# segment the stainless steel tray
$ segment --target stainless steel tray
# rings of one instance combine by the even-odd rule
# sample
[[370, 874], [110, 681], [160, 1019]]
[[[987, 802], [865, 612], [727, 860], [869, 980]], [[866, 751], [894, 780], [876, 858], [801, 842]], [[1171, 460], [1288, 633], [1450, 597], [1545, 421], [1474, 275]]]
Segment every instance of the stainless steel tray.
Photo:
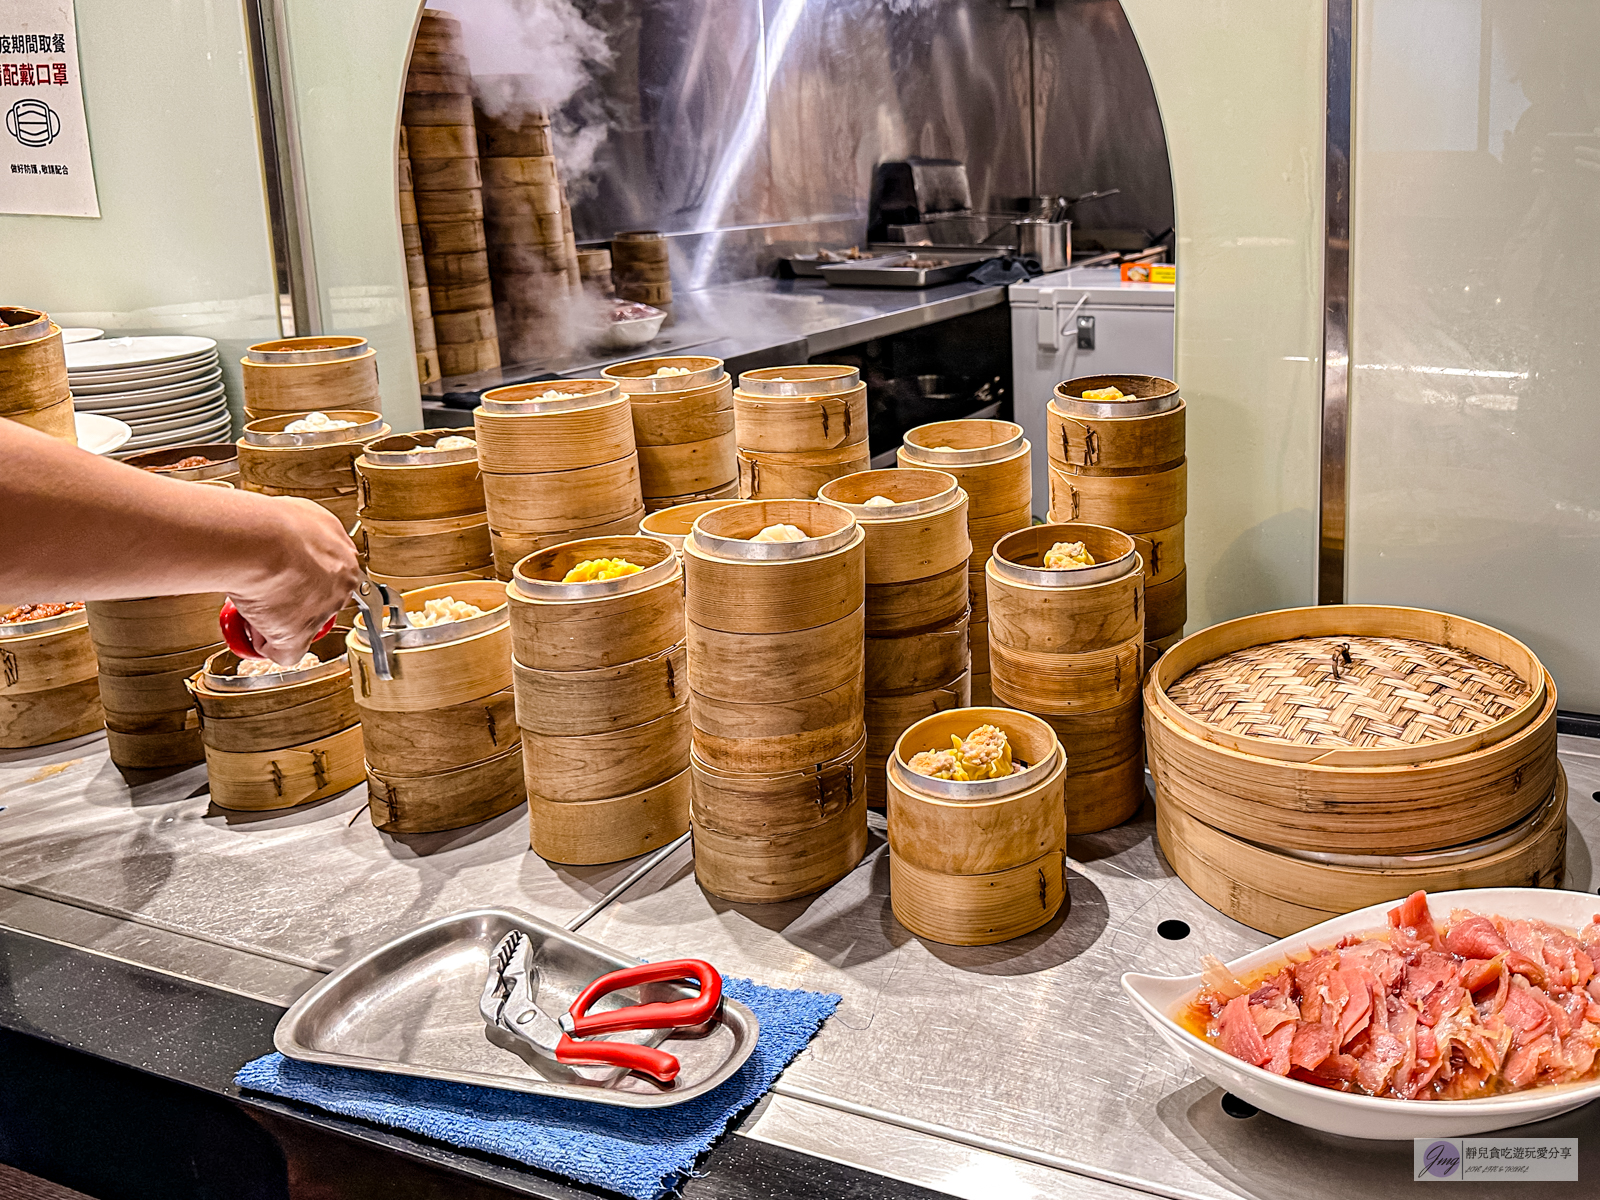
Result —
[[[888, 256], [869, 262], [822, 265], [818, 270], [829, 284], [838, 285], [913, 288], [926, 288], [963, 279], [984, 262], [1001, 256], [1002, 251], [980, 252], [954, 252], [941, 247], [918, 247], [917, 251]], [[944, 261], [946, 265], [938, 267], [910, 267], [903, 265], [911, 261], [930, 258]]]
[[[753, 1012], [733, 999], [724, 998], [721, 1018], [703, 1030], [639, 1031], [615, 1035], [616, 1039], [660, 1047], [680, 1059], [680, 1075], [670, 1086], [611, 1067], [571, 1068], [546, 1060], [507, 1036], [505, 1047], [492, 1041], [478, 1009], [490, 951], [514, 927], [529, 935], [540, 974], [538, 1002], [553, 1015], [565, 1011], [579, 992], [598, 976], [640, 962], [531, 915], [512, 909], [481, 908], [437, 918], [356, 959], [319, 983], [294, 1003], [275, 1029], [274, 1044], [284, 1056], [299, 1060], [629, 1107], [650, 1108], [674, 1105], [706, 1093], [730, 1077], [753, 1052], [760, 1026]], [[598, 1012], [630, 1003], [681, 998], [695, 993], [681, 984], [659, 984], [604, 997], [591, 1011]]]
[[[844, 263], [830, 263], [820, 260], [817, 252], [807, 254], [793, 255], [786, 260], [796, 277], [823, 277], [823, 267], [833, 265], [848, 265]], [[904, 250], [875, 250], [867, 252], [872, 260], [891, 255], [904, 256]]]

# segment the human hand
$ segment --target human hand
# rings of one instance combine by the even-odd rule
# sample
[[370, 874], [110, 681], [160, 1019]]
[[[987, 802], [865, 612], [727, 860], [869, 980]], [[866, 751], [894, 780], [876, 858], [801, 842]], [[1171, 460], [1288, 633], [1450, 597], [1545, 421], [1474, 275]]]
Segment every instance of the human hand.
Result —
[[229, 597], [252, 630], [255, 648], [274, 661], [287, 666], [299, 661], [327, 619], [348, 604], [362, 576], [353, 542], [335, 516], [309, 500], [290, 497], [273, 497], [270, 542], [260, 548], [260, 572], [229, 589]]

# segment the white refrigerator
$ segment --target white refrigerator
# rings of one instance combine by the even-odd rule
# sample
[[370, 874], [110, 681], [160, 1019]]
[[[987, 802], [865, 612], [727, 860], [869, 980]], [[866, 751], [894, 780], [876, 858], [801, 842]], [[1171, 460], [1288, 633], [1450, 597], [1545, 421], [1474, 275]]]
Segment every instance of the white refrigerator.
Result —
[[1174, 377], [1174, 284], [1121, 282], [1119, 268], [1071, 268], [1010, 286], [1014, 412], [1032, 445], [1033, 506], [1036, 517], [1047, 518], [1049, 501], [1046, 409], [1057, 383], [1080, 376], [1120, 373]]

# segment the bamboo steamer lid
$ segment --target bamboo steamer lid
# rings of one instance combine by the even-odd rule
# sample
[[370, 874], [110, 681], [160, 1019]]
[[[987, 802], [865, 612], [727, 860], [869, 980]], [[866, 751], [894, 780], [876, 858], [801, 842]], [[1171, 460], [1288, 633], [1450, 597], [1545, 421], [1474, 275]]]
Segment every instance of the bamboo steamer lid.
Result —
[[368, 443], [353, 465], [357, 479], [359, 514], [365, 519], [388, 521], [426, 521], [483, 512], [486, 507], [475, 446], [446, 450], [433, 449], [439, 440], [454, 436], [475, 437], [475, 429], [429, 429], [381, 438]]
[[[1042, 654], [1077, 654], [1119, 646], [1131, 640], [1142, 640], [1143, 577], [1134, 539], [1116, 530], [1088, 524], [1053, 524], [1032, 527], [1007, 535], [997, 545], [985, 572], [986, 615], [991, 628], [991, 641], [1019, 651]], [[1054, 544], [1082, 542], [1096, 563], [1088, 567], [1053, 571], [1043, 567], [1044, 556]]]
[[647, 514], [653, 514], [677, 507], [681, 507], [709, 501], [732, 501], [740, 498], [738, 480], [734, 479], [725, 485], [705, 492], [681, 496], [660, 496], [644, 497], [644, 506]]
[[681, 708], [687, 701], [687, 655], [685, 645], [682, 641], [650, 656], [611, 667], [573, 671], [545, 671], [532, 669], [512, 660], [518, 722], [526, 729], [553, 736], [576, 736], [607, 732], [657, 719]]
[[[824, 625], [850, 615], [864, 604], [865, 538], [860, 526], [839, 507], [815, 501], [787, 500], [731, 504], [699, 515], [683, 548], [688, 618], [699, 627], [731, 633], [781, 633]], [[803, 542], [759, 543], [748, 541], [766, 527], [779, 523], [793, 525], [809, 535]]]
[[739, 449], [737, 455], [740, 494], [755, 500], [786, 499], [811, 499], [828, 482], [851, 474], [868, 470], [870, 466], [870, 450], [866, 442], [832, 450], [781, 453]]
[[477, 824], [515, 808], [526, 800], [521, 747], [515, 745], [501, 753], [466, 765], [425, 774], [391, 774], [369, 764], [366, 771], [369, 809], [374, 826], [387, 833], [414, 833], [437, 832]]
[[[896, 455], [900, 467], [932, 468], [954, 476], [969, 498], [969, 521], [1028, 508], [1032, 512], [1031, 447], [1020, 426], [1012, 422], [982, 419], [933, 422], [908, 431]], [[972, 538], [976, 551], [978, 539], [975, 532]]]
[[32, 693], [49, 691], [96, 676], [98, 668], [85, 610], [80, 608], [47, 619], [0, 624], [0, 697], [12, 698]]
[[220, 593], [196, 594], [111, 601], [92, 601], [85, 605], [90, 636], [100, 657], [139, 659], [178, 653], [216, 644], [220, 637], [219, 612], [226, 597]]
[[507, 474], [485, 471], [482, 476], [490, 525], [495, 531], [531, 534], [560, 534], [601, 525], [636, 522], [643, 509], [637, 454], [630, 452], [621, 459], [570, 469]]
[[692, 495], [721, 488], [738, 478], [737, 450], [730, 431], [704, 440], [666, 445], [642, 446], [638, 450], [640, 487], [643, 495], [649, 497]]
[[869, 807], [884, 808], [887, 802], [885, 777], [887, 762], [901, 733], [917, 721], [932, 714], [972, 706], [971, 673], [969, 668], [943, 685], [918, 692], [870, 693], [865, 697], [864, 716], [867, 731], [866, 794]]
[[864, 737], [837, 757], [790, 770], [760, 773], [724, 772], [708, 764], [692, 750], [690, 760], [698, 826], [731, 837], [762, 838], [798, 834], [828, 824], [851, 809], [864, 796], [866, 743]]
[[360, 727], [352, 726], [332, 735], [299, 745], [255, 753], [221, 751], [206, 747], [204, 752], [212, 803], [220, 808], [241, 811], [265, 811], [295, 807], [333, 796], [360, 783], [362, 775]]
[[740, 450], [784, 454], [799, 452], [835, 450], [868, 442], [868, 407], [866, 386], [855, 367], [828, 364], [764, 368], [743, 372], [733, 393]]
[[818, 892], [839, 881], [860, 863], [868, 842], [865, 797], [860, 797], [833, 818], [799, 832], [761, 837], [725, 834], [702, 824], [695, 803], [691, 803], [691, 820], [694, 830], [694, 862], [697, 879], [709, 893], [736, 903], [774, 903]]
[[376, 353], [362, 337], [322, 335], [269, 341], [250, 346], [240, 361], [246, 417], [262, 417], [281, 413], [351, 409], [381, 412]]
[[830, 623], [797, 631], [752, 634], [730, 633], [689, 623], [687, 645], [691, 663], [689, 685], [702, 697], [733, 703], [770, 704], [832, 691], [863, 674], [864, 611], [860, 606], [853, 613]]
[[1162, 853], [1186, 884], [1209, 904], [1242, 923], [1276, 937], [1286, 937], [1336, 916], [1368, 905], [1400, 899], [1418, 890], [1443, 891], [1467, 888], [1518, 886], [1560, 887], [1565, 873], [1567, 780], [1560, 766], [1547, 800], [1518, 825], [1477, 843], [1430, 855], [1397, 855], [1296, 857], [1236, 838], [1203, 824], [1178, 805], [1163, 802], [1157, 805], [1157, 835]]
[[938, 575], [902, 583], [867, 585], [865, 590], [866, 604], [866, 634], [870, 637], [908, 634], [946, 625], [969, 610], [969, 574], [964, 559], [960, 564]]
[[365, 556], [369, 571], [383, 574], [389, 579], [457, 574], [480, 575], [492, 571], [492, 548], [486, 516], [480, 513], [431, 521], [385, 522], [362, 519], [354, 534], [357, 550]]
[[[1185, 456], [1186, 407], [1173, 381], [1146, 375], [1099, 375], [1070, 380], [1057, 385], [1047, 407], [1048, 455], [1067, 472], [1088, 475], [1113, 475], [1157, 471], [1174, 465]], [[1083, 400], [1083, 391], [1110, 387], [1120, 389], [1128, 399], [1108, 401]]]
[[490, 529], [491, 546], [494, 554], [496, 577], [502, 580], [511, 580], [515, 564], [528, 556], [568, 541], [631, 535], [636, 531], [639, 522], [645, 514], [642, 507], [618, 520], [580, 528], [540, 534], [496, 529], [492, 523]]
[[[671, 546], [660, 539], [635, 535], [579, 539], [542, 550], [519, 561], [505, 593], [510, 606], [513, 646], [517, 662], [530, 670], [544, 672], [577, 672], [613, 668], [648, 658], [680, 643], [685, 636], [683, 570]], [[578, 562], [619, 557], [642, 567], [642, 572], [612, 580], [583, 584], [565, 584], [560, 581]]]
[[249, 420], [238, 445], [240, 487], [248, 491], [295, 495], [317, 499], [330, 498], [331, 492], [354, 497], [356, 482], [354, 463], [368, 441], [385, 436], [389, 430], [378, 412], [365, 410], [331, 409], [324, 412], [331, 420], [353, 422], [346, 428], [290, 433], [286, 427], [303, 418], [303, 414], [291, 413]]
[[[817, 498], [835, 504], [851, 514], [862, 528], [866, 539], [866, 582], [869, 586], [922, 580], [948, 572], [970, 559], [971, 547], [967, 533], [967, 500], [954, 478], [944, 472], [904, 468], [856, 473], [824, 484]], [[895, 502], [887, 506], [871, 506], [866, 501], [881, 497]]]
[[648, 513], [639, 523], [639, 534], [657, 538], [670, 544], [681, 555], [684, 542], [691, 531], [694, 521], [704, 513], [738, 501], [736, 495], [724, 498], [700, 500], [671, 506]]
[[1180, 460], [1176, 465], [1154, 472], [1120, 476], [1089, 476], [1069, 474], [1053, 463], [1049, 469], [1051, 518], [1067, 522], [1082, 522], [1106, 525], [1133, 533], [1167, 529], [1185, 519], [1187, 511], [1187, 460]]
[[590, 801], [618, 797], [649, 788], [680, 772], [688, 760], [691, 730], [687, 706], [654, 720], [603, 733], [575, 736], [552, 736], [525, 729], [523, 735], [528, 793], [550, 802]]
[[479, 407], [473, 411], [481, 469], [503, 474], [568, 470], [612, 462], [627, 457], [635, 451], [630, 402], [611, 380], [588, 379], [549, 381], [498, 388], [485, 392]]
[[237, 675], [238, 657], [229, 649], [209, 655], [203, 667], [186, 681], [186, 687], [199, 713], [202, 738], [207, 749], [239, 753], [267, 752], [326, 738], [357, 723], [358, 719], [342, 634], [332, 633], [312, 644], [322, 666], [241, 680]]
[[480, 763], [520, 745], [521, 732], [517, 724], [513, 691], [507, 688], [482, 698], [427, 711], [400, 712], [358, 707], [363, 733], [364, 752], [369, 772], [384, 777], [430, 776]]
[[54, 411], [65, 401], [71, 415], [71, 398], [68, 373], [60, 329], [42, 311], [20, 307], [0, 306], [0, 416], [16, 419], [47, 410]]
[[357, 702], [364, 707], [395, 712], [420, 712], [464, 703], [494, 694], [510, 686], [510, 632], [504, 587], [493, 581], [460, 581], [402, 594], [402, 602], [408, 612], [421, 612], [427, 600], [448, 597], [481, 608], [483, 616], [400, 633], [400, 645], [392, 652], [393, 678], [385, 681], [377, 676], [365, 637], [363, 619], [358, 613], [355, 626], [347, 637]]
[[864, 662], [866, 675], [866, 691], [869, 696], [889, 692], [917, 692], [942, 685], [969, 668], [968, 617], [964, 614], [954, 622], [922, 632], [887, 638], [866, 637]]
[[579, 865], [599, 864], [621, 861], [663, 847], [689, 830], [691, 785], [690, 771], [686, 768], [661, 783], [628, 794], [598, 800], [557, 803], [529, 794], [530, 840], [534, 852], [551, 862]]
[[716, 700], [691, 691], [689, 705], [697, 752], [706, 764], [718, 770], [732, 772], [784, 772], [841, 755], [864, 736], [864, 673], [834, 689], [811, 696], [764, 704]]
[[[988, 875], [1034, 862], [1042, 855], [1064, 848], [1065, 830], [1062, 790], [1066, 759], [1049, 725], [1030, 714], [997, 708], [965, 709], [938, 713], [915, 723], [902, 734], [887, 765], [888, 833], [891, 852], [904, 862], [934, 873], [957, 875]], [[986, 723], [1002, 729], [1012, 746], [1014, 758], [1028, 767], [1006, 779], [965, 782], [935, 779], [913, 772], [908, 765], [918, 751], [950, 749], [952, 736], [964, 737]]]
[[92, 733], [104, 727], [104, 714], [99, 697], [98, 676], [92, 676], [45, 690], [14, 694], [0, 690], [0, 748], [27, 748], [51, 743]]
[[1038, 929], [1056, 916], [1067, 899], [1063, 850], [1053, 850], [1031, 863], [986, 875], [958, 875], [930, 872], [902, 860], [891, 851], [889, 856], [891, 904], [897, 921], [918, 937], [948, 945], [988, 945], [1007, 941]]

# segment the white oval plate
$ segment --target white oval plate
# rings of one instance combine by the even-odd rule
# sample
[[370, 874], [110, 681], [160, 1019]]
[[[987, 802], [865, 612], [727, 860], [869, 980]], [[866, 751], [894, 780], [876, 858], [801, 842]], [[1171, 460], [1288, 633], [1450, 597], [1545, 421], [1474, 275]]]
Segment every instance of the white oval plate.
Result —
[[183, 418], [189, 423], [215, 419], [226, 405], [223, 389], [219, 385], [211, 391], [203, 395], [134, 406], [98, 407], [88, 409], [128, 422], [136, 427], [158, 421]]
[[76, 387], [90, 387], [107, 388], [156, 386], [195, 374], [219, 369], [220, 359], [213, 351], [150, 366], [113, 370], [97, 370], [69, 371], [69, 382]]
[[123, 447], [124, 454], [147, 450], [162, 449], [169, 447], [215, 442], [231, 436], [231, 424], [228, 420], [198, 426], [192, 429], [179, 429], [136, 436]]
[[214, 370], [195, 378], [163, 387], [107, 393], [80, 394], [74, 391], [74, 399], [77, 406], [91, 408], [113, 406], [131, 406], [175, 400], [207, 394], [222, 385], [220, 370]]
[[61, 329], [63, 344], [74, 344], [98, 339], [104, 336], [105, 330], [89, 327], [67, 327]]
[[[1129, 973], [1122, 975], [1121, 984], [1150, 1025], [1206, 1078], [1260, 1109], [1291, 1122], [1334, 1135], [1382, 1140], [1470, 1136], [1551, 1118], [1600, 1098], [1600, 1079], [1474, 1100], [1438, 1101], [1386, 1099], [1343, 1093], [1283, 1077], [1242, 1061], [1184, 1029], [1169, 1015], [1203, 984], [1200, 974], [1180, 978]], [[1464, 908], [1489, 917], [1536, 918], [1573, 931], [1587, 924], [1600, 909], [1600, 898], [1586, 893], [1540, 888], [1490, 888], [1431, 893], [1428, 902], [1435, 919], [1446, 919], [1452, 909]], [[1334, 945], [1342, 936], [1387, 927], [1387, 915], [1400, 901], [1391, 901], [1352, 912], [1281, 940], [1226, 965], [1241, 977], [1285, 959], [1289, 954]]]
[[227, 411], [226, 402], [219, 390], [216, 398], [204, 405], [181, 408], [175, 411], [147, 415], [137, 412], [124, 411], [113, 415], [133, 426], [137, 435], [142, 436], [146, 434], [197, 425], [217, 423]]
[[132, 439], [133, 431], [129, 425], [113, 418], [97, 414], [74, 412], [74, 418], [76, 439], [80, 448], [95, 455], [107, 455], [121, 448]]
[[165, 390], [186, 385], [193, 386], [208, 380], [213, 382], [221, 376], [220, 365], [214, 361], [202, 361], [197, 365], [167, 374], [107, 384], [71, 381], [71, 390], [76, 397], [112, 397]]
[[165, 363], [215, 351], [217, 343], [209, 338], [184, 335], [162, 335], [108, 338], [72, 344], [64, 349], [69, 372], [112, 370]]

